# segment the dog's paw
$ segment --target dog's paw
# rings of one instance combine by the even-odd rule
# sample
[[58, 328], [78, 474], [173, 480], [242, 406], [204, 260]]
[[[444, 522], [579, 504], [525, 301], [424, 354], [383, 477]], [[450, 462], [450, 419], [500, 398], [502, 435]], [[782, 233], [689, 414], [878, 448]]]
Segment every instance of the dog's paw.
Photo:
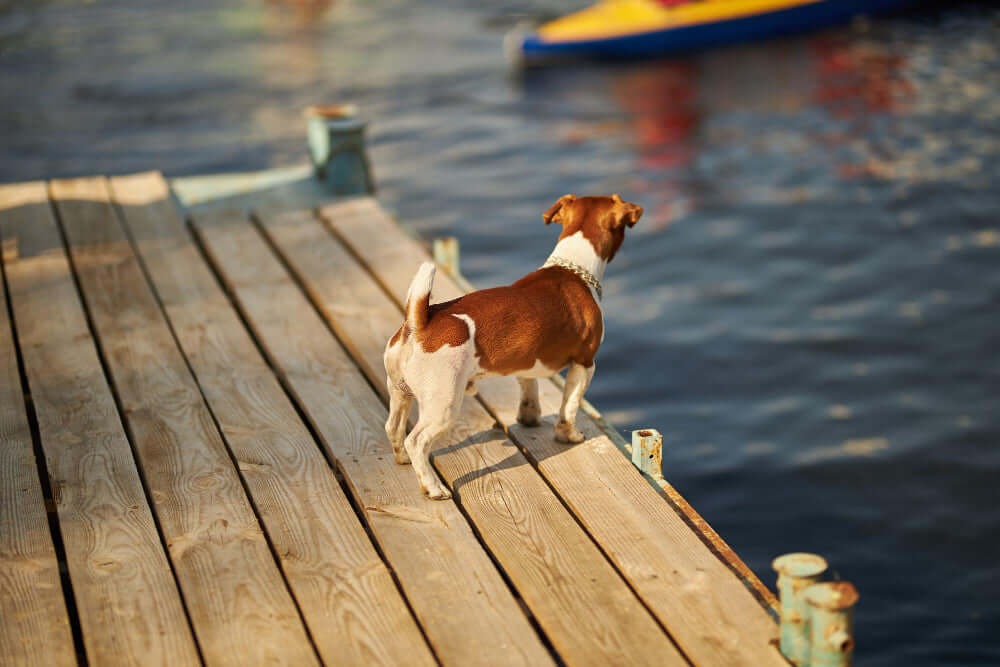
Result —
[[439, 481], [435, 480], [434, 482], [422, 486], [423, 493], [431, 500], [445, 500], [451, 498], [451, 493], [449, 489]]
[[517, 420], [522, 425], [530, 427], [534, 427], [540, 425], [541, 410], [538, 402], [526, 401], [522, 401], [519, 405]]
[[586, 437], [577, 429], [575, 425], [568, 422], [560, 421], [555, 424], [555, 439], [560, 442], [572, 444], [583, 442]]
[[536, 413], [530, 413], [526, 414], [520, 411], [517, 416], [517, 422], [522, 425], [528, 427], [536, 427], [540, 425], [540, 415]]
[[397, 464], [404, 465], [410, 464], [411, 460], [405, 448], [406, 447], [401, 447], [397, 449], [394, 448], [394, 457]]

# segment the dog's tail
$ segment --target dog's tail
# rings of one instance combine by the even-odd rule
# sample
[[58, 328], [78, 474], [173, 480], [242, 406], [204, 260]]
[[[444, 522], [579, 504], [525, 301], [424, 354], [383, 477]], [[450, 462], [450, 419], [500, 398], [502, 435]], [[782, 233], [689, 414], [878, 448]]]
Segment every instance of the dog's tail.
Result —
[[417, 332], [422, 330], [426, 325], [429, 319], [429, 300], [437, 267], [431, 262], [424, 262], [416, 273], [408, 289], [406, 303], [406, 324], [411, 331]]

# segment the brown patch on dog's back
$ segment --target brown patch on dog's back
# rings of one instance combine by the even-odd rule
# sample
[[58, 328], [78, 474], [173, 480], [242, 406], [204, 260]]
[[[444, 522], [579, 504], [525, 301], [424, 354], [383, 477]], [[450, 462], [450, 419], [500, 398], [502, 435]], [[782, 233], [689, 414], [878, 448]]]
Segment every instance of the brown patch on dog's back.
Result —
[[428, 322], [418, 334], [418, 339], [424, 352], [431, 353], [446, 345], [457, 347], [463, 344], [469, 340], [469, 327], [467, 322], [448, 313], [442, 312], [445, 307], [455, 302], [454, 301], [430, 305], [428, 309]]
[[591, 367], [600, 344], [603, 325], [600, 309], [586, 284], [572, 272], [560, 267], [547, 267], [529, 274], [512, 285], [476, 291], [458, 299], [430, 306], [428, 324], [419, 335], [424, 352], [433, 352], [445, 344], [460, 345], [468, 340], [468, 325], [454, 315], [467, 314], [476, 323], [475, 344], [480, 367], [489, 372], [505, 375], [532, 368], [537, 360], [556, 371], [573, 361]]

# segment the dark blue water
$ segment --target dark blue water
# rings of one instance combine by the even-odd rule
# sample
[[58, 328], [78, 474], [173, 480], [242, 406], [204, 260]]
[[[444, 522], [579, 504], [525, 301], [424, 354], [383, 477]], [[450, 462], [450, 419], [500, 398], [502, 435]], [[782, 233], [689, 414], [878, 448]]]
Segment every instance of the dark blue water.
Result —
[[1000, 379], [1000, 11], [987, 5], [943, 3], [918, 12], [796, 38], [723, 49], [671, 60], [612, 66], [576, 66], [512, 77], [499, 57], [502, 35], [518, 18], [554, 15], [580, 6], [568, 0], [460, 4], [459, 0], [340, 2], [310, 16], [254, 0], [46, 2], [20, 0], [0, 6], [0, 181], [160, 168], [171, 175], [265, 168], [304, 161], [302, 107], [313, 102], [355, 101], [371, 120], [371, 149], [383, 202], [426, 237], [455, 234], [463, 245], [463, 271], [478, 286], [509, 282], [543, 262], [555, 239], [539, 216], [561, 194], [619, 193], [647, 209], [606, 276], [607, 337], [589, 396], [619, 428], [656, 427], [665, 434], [664, 473], [759, 575], [771, 584], [770, 559], [789, 550], [817, 551], [862, 592], [857, 614], [860, 665], [1000, 664], [1000, 419], [997, 414]]

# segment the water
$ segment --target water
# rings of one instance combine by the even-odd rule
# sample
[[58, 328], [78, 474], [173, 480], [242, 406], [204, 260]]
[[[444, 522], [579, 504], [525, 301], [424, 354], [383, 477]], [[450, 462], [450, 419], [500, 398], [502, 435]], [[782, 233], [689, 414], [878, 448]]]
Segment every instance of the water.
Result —
[[0, 8], [1, 181], [161, 168], [170, 175], [264, 168], [304, 161], [302, 107], [313, 102], [355, 101], [371, 120], [371, 152], [383, 202], [426, 237], [455, 234], [463, 245], [463, 271], [478, 286], [509, 282], [542, 263], [554, 243], [555, 230], [542, 225], [539, 214], [563, 193], [619, 193], [647, 209], [606, 276], [606, 337], [589, 397], [620, 428], [655, 427], [665, 433], [665, 474], [764, 580], [773, 584], [770, 559], [789, 550], [817, 551], [862, 591], [857, 614], [860, 665], [1000, 664], [1000, 527], [997, 399], [1000, 283], [1000, 132], [999, 10], [987, 6], [943, 4], [918, 13], [795, 38], [723, 49], [683, 58], [618, 66], [577, 66], [510, 77], [499, 56], [502, 34], [519, 18], [555, 15], [579, 6], [569, 0], [526, 0], [467, 6], [457, 0], [341, 2], [309, 17], [253, 0], [50, 2], [19, 0]]

